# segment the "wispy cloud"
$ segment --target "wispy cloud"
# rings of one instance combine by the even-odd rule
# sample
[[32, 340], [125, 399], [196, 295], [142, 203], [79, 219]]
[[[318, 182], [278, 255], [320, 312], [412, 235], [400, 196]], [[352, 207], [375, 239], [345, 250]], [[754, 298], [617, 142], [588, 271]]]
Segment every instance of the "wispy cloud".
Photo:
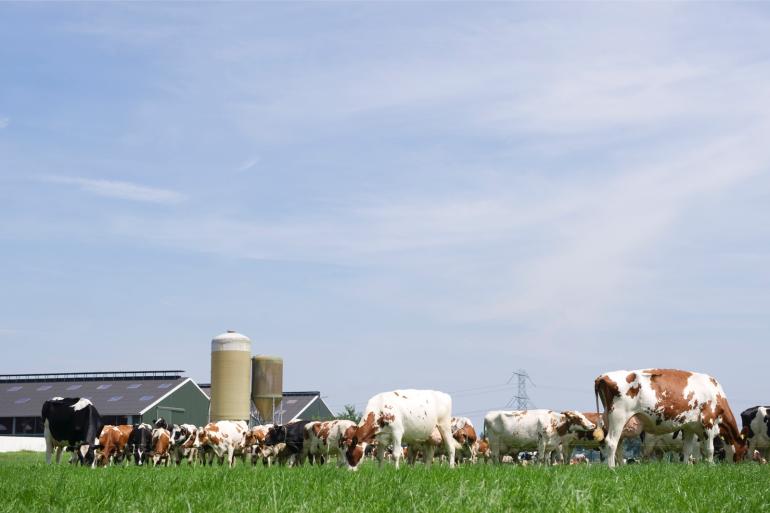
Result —
[[74, 186], [83, 191], [101, 196], [116, 198], [133, 201], [163, 204], [176, 204], [186, 199], [185, 195], [172, 190], [150, 187], [129, 182], [98, 179], [90, 179], [79, 177], [44, 175], [39, 178], [46, 182]]
[[261, 159], [258, 157], [254, 157], [247, 160], [242, 163], [237, 167], [237, 171], [242, 172], [246, 171], [255, 167], [259, 163]]
[[0, 117], [0, 129], [4, 129], [8, 127], [10, 125], [10, 121], [11, 121], [9, 117]]

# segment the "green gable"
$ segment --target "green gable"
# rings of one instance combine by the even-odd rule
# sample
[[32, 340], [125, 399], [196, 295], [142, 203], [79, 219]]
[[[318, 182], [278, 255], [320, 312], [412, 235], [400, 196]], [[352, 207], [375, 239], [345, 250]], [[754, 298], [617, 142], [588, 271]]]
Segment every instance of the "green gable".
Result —
[[154, 403], [142, 412], [142, 422], [150, 423], [161, 416], [170, 424], [174, 423], [178, 424], [187, 423], [202, 426], [208, 422], [209, 414], [209, 399], [192, 380], [188, 379], [180, 386], [172, 391], [167, 395]]

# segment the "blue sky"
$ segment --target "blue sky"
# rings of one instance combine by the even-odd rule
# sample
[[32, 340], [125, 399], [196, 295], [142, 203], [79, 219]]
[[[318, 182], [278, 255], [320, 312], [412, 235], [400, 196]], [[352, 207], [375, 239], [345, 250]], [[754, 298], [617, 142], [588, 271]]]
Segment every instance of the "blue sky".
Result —
[[209, 338], [229, 328], [251, 336], [255, 352], [284, 356], [286, 389], [320, 389], [334, 410], [392, 388], [427, 387], [455, 392], [455, 411], [479, 419], [486, 410], [503, 407], [513, 391], [505, 384], [513, 369], [526, 368], [538, 386], [529, 391], [537, 407], [593, 409], [592, 379], [604, 371], [652, 366], [687, 368], [719, 377], [737, 410], [767, 401], [770, 321], [770, 10], [765, 4], [356, 3], [0, 4], [0, 342], [4, 350], [0, 372], [182, 368], [199, 381], [209, 381]]

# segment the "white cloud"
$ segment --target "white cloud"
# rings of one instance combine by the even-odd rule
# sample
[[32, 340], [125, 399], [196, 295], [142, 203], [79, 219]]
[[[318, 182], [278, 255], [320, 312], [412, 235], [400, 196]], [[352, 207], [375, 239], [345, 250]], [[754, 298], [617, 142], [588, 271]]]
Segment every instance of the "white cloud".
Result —
[[0, 129], [4, 129], [8, 127], [10, 123], [10, 118], [8, 117], [0, 117]]
[[253, 157], [243, 162], [237, 167], [237, 171], [242, 172], [246, 171], [255, 167], [259, 163], [261, 159], [258, 157]]
[[118, 181], [65, 176], [45, 175], [40, 178], [46, 182], [76, 186], [83, 191], [102, 196], [123, 199], [133, 201], [166, 204], [174, 204], [185, 200], [186, 196], [178, 192], [165, 189], [154, 188], [123, 181]]

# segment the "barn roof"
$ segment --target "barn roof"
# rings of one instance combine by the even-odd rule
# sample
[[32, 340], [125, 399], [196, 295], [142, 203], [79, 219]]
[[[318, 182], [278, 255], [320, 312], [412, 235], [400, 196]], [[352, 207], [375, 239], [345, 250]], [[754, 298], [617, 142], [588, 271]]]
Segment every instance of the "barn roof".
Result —
[[53, 397], [87, 397], [102, 415], [136, 415], [191, 378], [181, 376], [182, 371], [116, 371], [110, 372], [0, 375], [0, 417], [25, 417], [40, 416], [44, 401]]

